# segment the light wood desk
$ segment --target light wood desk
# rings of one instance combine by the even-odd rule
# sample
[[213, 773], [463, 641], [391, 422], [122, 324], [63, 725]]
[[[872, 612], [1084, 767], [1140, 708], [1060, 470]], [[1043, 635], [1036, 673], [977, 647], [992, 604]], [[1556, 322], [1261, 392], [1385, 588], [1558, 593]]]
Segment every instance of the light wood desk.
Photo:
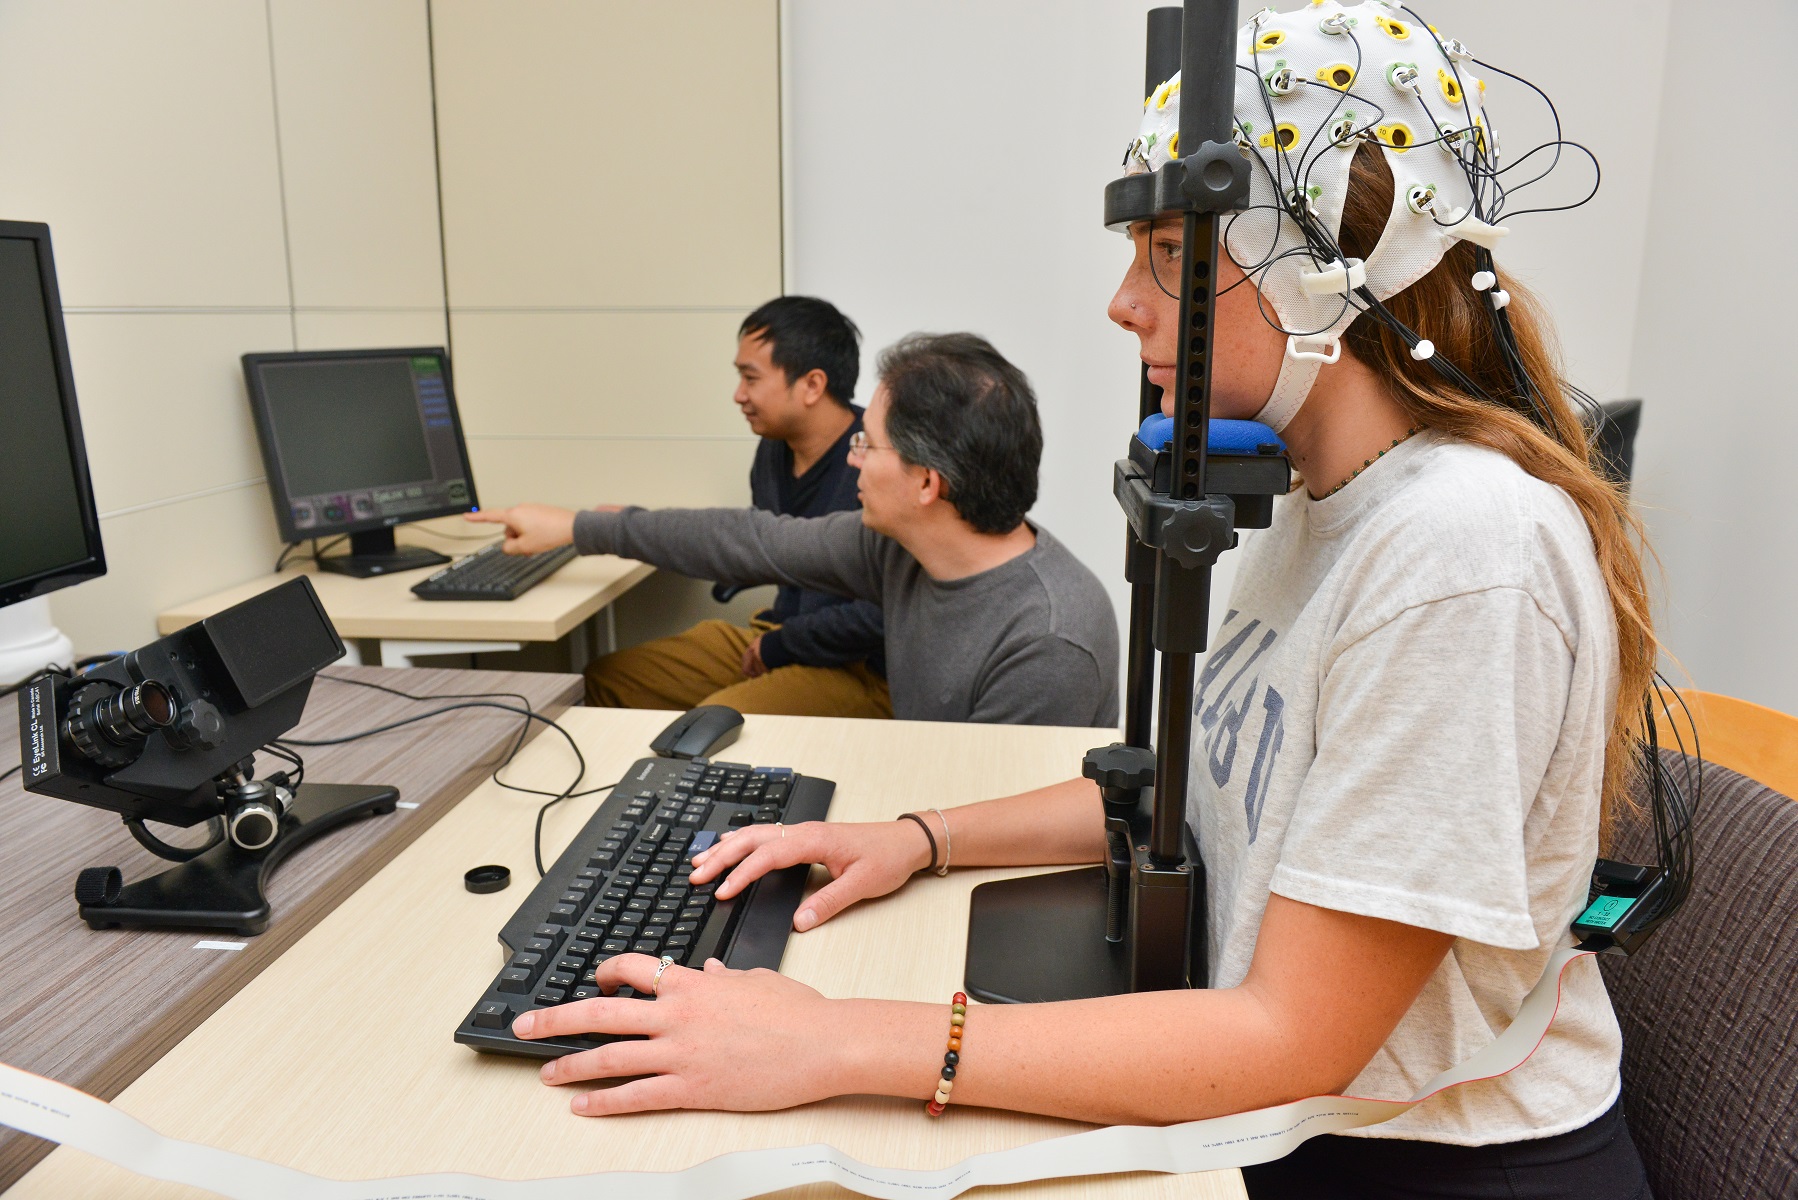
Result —
[[[487, 784], [477, 789], [117, 1098], [117, 1105], [170, 1135], [225, 1147], [340, 1180], [439, 1171], [528, 1179], [612, 1169], [679, 1169], [728, 1150], [827, 1142], [866, 1162], [922, 1168], [1078, 1130], [1076, 1123], [960, 1107], [932, 1122], [913, 1100], [843, 1098], [785, 1112], [748, 1114], [681, 1112], [593, 1120], [568, 1112], [569, 1090], [545, 1088], [532, 1062], [477, 1054], [452, 1042], [452, 1031], [503, 962], [496, 932], [527, 893], [533, 804]], [[729, 760], [787, 766], [837, 781], [833, 820], [878, 819], [927, 805], [947, 806], [1065, 778], [1106, 731], [751, 716]], [[834, 996], [861, 995], [941, 1003], [960, 985], [969, 890], [1014, 870], [971, 870], [919, 878], [893, 897], [863, 905], [790, 942], [781, 970]], [[8, 1195], [23, 1200], [81, 1196], [185, 1198], [204, 1194], [133, 1176], [75, 1152], [59, 1148]], [[1006, 1189], [1017, 1197], [1180, 1197], [1189, 1200], [1239, 1200], [1244, 1194], [1235, 1171], [1176, 1177], [1149, 1174], [1056, 1181]], [[592, 783], [604, 783], [638, 757], [671, 714], [574, 708], [561, 718], [582, 744]], [[539, 738], [520, 758], [513, 781], [563, 788], [573, 760], [558, 738]], [[546, 822], [546, 852], [559, 851], [601, 798], [563, 804]], [[472, 895], [462, 887], [462, 871], [488, 861], [510, 865], [516, 882], [498, 894]], [[824, 1186], [803, 1195], [843, 1194]]]
[[[170, 633], [303, 573], [309, 575], [329, 616], [347, 644], [357, 639], [379, 640], [382, 666], [409, 666], [416, 655], [514, 650], [526, 642], [555, 642], [570, 634], [569, 664], [577, 672], [597, 648], [589, 644], [588, 623], [599, 613], [607, 623], [607, 649], [617, 648], [610, 622], [612, 603], [655, 571], [650, 565], [611, 556], [582, 556], [513, 601], [424, 601], [409, 590], [437, 567], [363, 579], [321, 571], [309, 560], [172, 608], [157, 615], [158, 633]], [[402, 526], [396, 532], [400, 543], [425, 546], [456, 558], [472, 552], [499, 538], [480, 536], [484, 527], [453, 518]]]

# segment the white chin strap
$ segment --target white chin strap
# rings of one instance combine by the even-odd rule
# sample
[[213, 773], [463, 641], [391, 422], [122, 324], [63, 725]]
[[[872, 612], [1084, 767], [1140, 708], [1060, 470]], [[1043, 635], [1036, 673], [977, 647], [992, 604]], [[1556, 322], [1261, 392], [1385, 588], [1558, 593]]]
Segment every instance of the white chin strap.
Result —
[[1254, 419], [1279, 432], [1283, 431], [1302, 406], [1313, 387], [1322, 367], [1339, 361], [1342, 351], [1340, 335], [1333, 333], [1311, 340], [1303, 340], [1295, 336], [1288, 336], [1286, 351], [1272, 394]]

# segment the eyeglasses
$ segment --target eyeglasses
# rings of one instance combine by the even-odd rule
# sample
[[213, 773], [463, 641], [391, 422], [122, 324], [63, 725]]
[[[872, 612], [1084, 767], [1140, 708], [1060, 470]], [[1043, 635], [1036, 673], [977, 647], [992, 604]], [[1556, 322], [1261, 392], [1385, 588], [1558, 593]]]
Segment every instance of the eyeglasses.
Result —
[[871, 443], [865, 431], [858, 431], [849, 439], [848, 453], [853, 456], [861, 457], [874, 450], [893, 450], [896, 448], [889, 446], [878, 446]]

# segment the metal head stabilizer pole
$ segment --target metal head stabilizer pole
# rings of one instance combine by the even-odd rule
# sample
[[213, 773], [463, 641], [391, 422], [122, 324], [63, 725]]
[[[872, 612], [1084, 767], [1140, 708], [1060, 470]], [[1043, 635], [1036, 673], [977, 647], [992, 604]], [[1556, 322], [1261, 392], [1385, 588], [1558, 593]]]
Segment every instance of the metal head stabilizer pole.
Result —
[[[1164, 449], [1133, 437], [1127, 458], [1116, 463], [1113, 489], [1129, 523], [1125, 574], [1132, 588], [1124, 742], [1089, 753], [1084, 773], [1100, 785], [1106, 814], [1107, 863], [1100, 867], [981, 884], [972, 893], [965, 979], [968, 993], [988, 1002], [1042, 1001], [1182, 987], [1206, 979], [1201, 867], [1196, 853], [1186, 854], [1184, 810], [1196, 655], [1205, 648], [1211, 566], [1234, 541], [1234, 527], [1267, 525], [1273, 497], [1285, 492], [1290, 472], [1273, 444], [1215, 459], [1208, 474], [1213, 286], [1217, 271], [1220, 215], [1246, 204], [1250, 169], [1234, 142], [1235, 0], [1187, 0], [1185, 7], [1151, 11], [1145, 85], [1151, 93], [1178, 70], [1182, 73], [1180, 155], [1158, 170], [1127, 175], [1105, 188], [1105, 222], [1114, 229], [1156, 219], [1181, 219], [1184, 251], [1180, 285], [1173, 435]], [[1140, 418], [1157, 414], [1163, 399], [1143, 373], [1139, 388]]]
[[[1182, 223], [1182, 255], [1170, 467], [1164, 478], [1129, 476], [1120, 464], [1119, 497], [1131, 524], [1126, 570], [1132, 585], [1126, 737], [1130, 745], [1147, 751], [1153, 657], [1160, 654], [1152, 804], [1147, 819], [1114, 768], [1105, 772], [1089, 759], [1088, 775], [1102, 782], [1106, 799], [1114, 929], [1126, 907], [1132, 990], [1177, 987], [1205, 979], [1199, 865], [1185, 854], [1185, 808], [1196, 656], [1204, 649], [1209, 608], [1210, 572], [1218, 554], [1233, 542], [1234, 508], [1228, 496], [1209, 495], [1207, 487], [1211, 368], [1220, 214], [1241, 205], [1248, 189], [1247, 167], [1234, 143], [1235, 5], [1229, 0], [1187, 0], [1183, 10], [1159, 9], [1151, 12], [1147, 69], [1150, 91], [1172, 76], [1167, 48], [1178, 42], [1181, 77], [1180, 156], [1134, 187], [1150, 186], [1151, 216], [1177, 212]], [[1127, 906], [1117, 893], [1124, 883], [1119, 841], [1131, 851]]]

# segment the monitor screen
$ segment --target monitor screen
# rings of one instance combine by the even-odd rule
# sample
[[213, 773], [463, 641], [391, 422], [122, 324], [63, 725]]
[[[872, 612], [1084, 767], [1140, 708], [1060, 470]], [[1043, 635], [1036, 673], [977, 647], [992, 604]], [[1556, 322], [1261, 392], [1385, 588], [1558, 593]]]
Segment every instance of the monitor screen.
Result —
[[74, 393], [47, 226], [32, 223], [0, 222], [0, 513], [4, 513], [6, 532], [0, 539], [0, 606], [103, 574], [105, 565]]
[[287, 541], [367, 530], [472, 509], [475, 499], [444, 350], [425, 349], [246, 355], [243, 362], [278, 516]]

